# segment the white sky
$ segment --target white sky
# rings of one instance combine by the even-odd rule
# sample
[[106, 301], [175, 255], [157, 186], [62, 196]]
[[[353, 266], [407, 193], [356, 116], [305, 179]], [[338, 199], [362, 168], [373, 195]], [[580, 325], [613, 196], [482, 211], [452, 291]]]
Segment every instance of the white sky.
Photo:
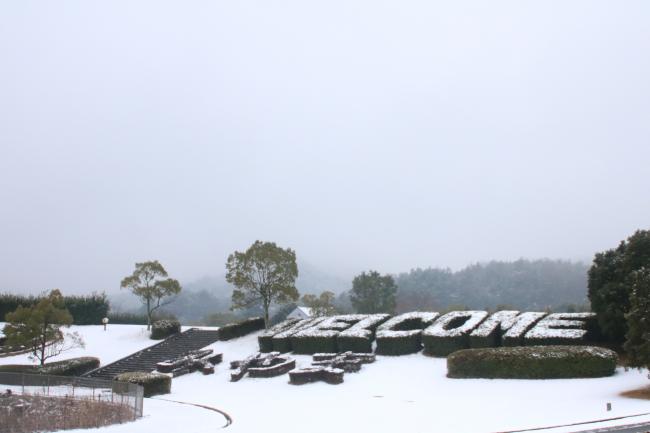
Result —
[[22, 291], [58, 287], [66, 291], [114, 290], [136, 261], [159, 259], [173, 276], [186, 281], [208, 274], [222, 274], [227, 255], [261, 238], [294, 248], [299, 258], [329, 272], [347, 275], [371, 268], [384, 272], [404, 271], [417, 266], [461, 266], [480, 260], [550, 257], [588, 260], [594, 252], [608, 248], [650, 222], [650, 1], [450, 1], [379, 0], [98, 1], [17, 1], [0, 2], [0, 290]]

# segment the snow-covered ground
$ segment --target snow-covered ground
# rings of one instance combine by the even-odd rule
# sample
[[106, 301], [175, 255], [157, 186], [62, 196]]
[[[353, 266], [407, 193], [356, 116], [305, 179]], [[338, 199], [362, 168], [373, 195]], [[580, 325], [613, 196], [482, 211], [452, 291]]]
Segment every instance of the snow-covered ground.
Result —
[[[330, 432], [334, 431], [411, 432], [493, 432], [562, 424], [650, 412], [650, 402], [624, 398], [617, 395], [622, 391], [640, 387], [648, 383], [647, 372], [617, 370], [616, 376], [599, 379], [551, 380], [487, 380], [446, 378], [446, 360], [422, 356], [378, 357], [377, 363], [365, 365], [359, 373], [346, 374], [344, 385], [317, 383], [298, 386], [289, 385], [287, 375], [269, 379], [251, 379], [247, 377], [236, 383], [229, 382], [228, 362], [246, 357], [257, 350], [256, 334], [227, 342], [219, 342], [210, 347], [224, 354], [224, 362], [217, 366], [215, 375], [207, 376], [196, 373], [173, 379], [172, 393], [160, 398], [201, 404], [221, 409], [232, 416], [233, 422], [226, 430], [234, 433], [259, 431], [278, 432]], [[102, 428], [96, 433], [121, 433], [210, 432], [219, 429], [226, 421], [217, 412], [155, 399], [145, 399], [144, 418], [133, 423]], [[81, 355], [98, 356], [104, 365], [154, 343], [148, 339], [143, 326], [111, 325], [106, 333], [100, 326], [72, 327], [82, 334], [87, 344], [86, 349], [70, 352], [60, 359]], [[0, 364], [26, 362], [27, 354], [10, 358], [0, 358]], [[595, 426], [552, 429], [554, 433], [583, 430]], [[297, 356], [298, 366], [309, 366], [311, 357]], [[647, 416], [622, 421], [632, 423], [650, 420]], [[606, 402], [612, 402], [613, 410], [606, 412]]]

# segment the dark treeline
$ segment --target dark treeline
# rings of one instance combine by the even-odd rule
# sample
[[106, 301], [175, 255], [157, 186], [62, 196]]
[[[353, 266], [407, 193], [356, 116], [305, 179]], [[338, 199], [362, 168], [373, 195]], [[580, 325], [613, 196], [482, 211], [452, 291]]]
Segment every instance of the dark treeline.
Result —
[[588, 308], [587, 289], [587, 264], [558, 260], [521, 260], [511, 262], [494, 261], [482, 264], [471, 265], [456, 272], [446, 269], [431, 268], [423, 269], [416, 269], [397, 275], [396, 282], [398, 286], [397, 301], [397, 312], [421, 310], [439, 311], [454, 308], [486, 309], [511, 308], [522, 310], [541, 310], [550, 309], [555, 311], [584, 310]]
[[[94, 293], [90, 295], [74, 296], [64, 296], [63, 301], [66, 309], [70, 312], [74, 319], [73, 323], [78, 325], [99, 324], [103, 318], [107, 316], [109, 309], [109, 303], [105, 293]], [[38, 303], [43, 297], [43, 295], [36, 296], [28, 295], [20, 295], [5, 293], [0, 293], [0, 321], [5, 321], [5, 314], [15, 311], [19, 306], [30, 307]]]

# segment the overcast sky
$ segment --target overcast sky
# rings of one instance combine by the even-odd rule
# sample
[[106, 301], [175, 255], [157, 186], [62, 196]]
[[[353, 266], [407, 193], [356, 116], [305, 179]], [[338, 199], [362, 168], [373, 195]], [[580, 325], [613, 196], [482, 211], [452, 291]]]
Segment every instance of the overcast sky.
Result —
[[389, 273], [429, 266], [461, 267], [477, 261], [543, 257], [590, 260], [594, 252], [612, 247], [639, 228], [650, 228], [650, 1], [432, 1], [396, 0], [78, 1], [17, 1], [0, 2], [0, 290], [30, 291], [56, 287], [69, 292], [116, 289], [138, 260], [158, 259], [180, 281], [223, 273], [227, 255], [261, 238], [295, 249], [299, 258], [323, 270], [347, 276], [370, 268]]

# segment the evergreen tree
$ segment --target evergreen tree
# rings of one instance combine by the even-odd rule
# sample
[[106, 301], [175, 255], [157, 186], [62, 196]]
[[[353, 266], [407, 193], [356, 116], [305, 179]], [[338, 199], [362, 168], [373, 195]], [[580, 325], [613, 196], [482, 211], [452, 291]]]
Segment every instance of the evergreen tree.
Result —
[[367, 314], [378, 313], [394, 313], [396, 305], [396, 300], [397, 286], [394, 281], [392, 276], [388, 275], [382, 276], [376, 271], [369, 271], [368, 273], [364, 272], [353, 279], [350, 295], [350, 300], [355, 310], [359, 313]]
[[650, 230], [638, 230], [625, 241], [621, 242], [617, 248], [596, 254], [592, 267], [588, 270], [588, 293], [592, 309], [597, 315], [600, 327], [604, 335], [615, 342], [621, 343], [625, 340], [627, 331], [626, 315], [629, 311], [633, 273], [645, 267], [650, 267]]

